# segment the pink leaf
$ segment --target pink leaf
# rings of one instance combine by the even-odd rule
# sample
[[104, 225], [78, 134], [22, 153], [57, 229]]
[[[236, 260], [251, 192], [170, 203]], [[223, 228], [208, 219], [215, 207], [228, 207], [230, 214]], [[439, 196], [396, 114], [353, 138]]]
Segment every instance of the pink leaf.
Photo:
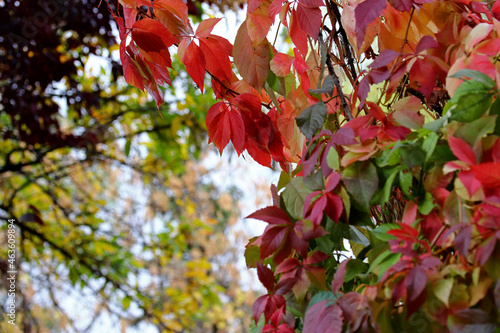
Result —
[[292, 63], [294, 58], [286, 54], [282, 53], [277, 53], [273, 58], [270, 63], [270, 67], [273, 72], [278, 76], [284, 77], [285, 76], [289, 74]]
[[340, 145], [350, 145], [358, 143], [355, 139], [355, 133], [353, 129], [349, 127], [342, 127], [332, 135], [332, 141], [337, 144]]
[[471, 147], [467, 143], [461, 139], [450, 136], [448, 138], [450, 148], [454, 154], [458, 159], [467, 163], [471, 165], [477, 165], [477, 159], [475, 154]]
[[426, 35], [421, 38], [417, 45], [415, 54], [416, 53], [420, 53], [425, 50], [432, 48], [438, 48], [439, 46], [435, 39], [430, 36]]
[[358, 4], [354, 11], [355, 12], [356, 28], [357, 45], [361, 45], [364, 40], [366, 30], [369, 24], [379, 17], [384, 9], [386, 8], [387, 2], [386, 0], [366, 0]]
[[279, 208], [275, 206], [269, 206], [256, 211], [245, 218], [251, 218], [260, 220], [266, 222], [270, 224], [278, 225], [287, 224], [291, 223], [289, 217], [284, 211]]
[[349, 262], [349, 258], [340, 263], [335, 274], [331, 284], [332, 290], [333, 293], [337, 293], [341, 288], [343, 284], [345, 279], [346, 269], [347, 263]]
[[386, 66], [394, 60], [400, 53], [395, 51], [391, 49], [384, 49], [379, 55], [368, 67], [376, 69], [376, 68], [380, 68]]

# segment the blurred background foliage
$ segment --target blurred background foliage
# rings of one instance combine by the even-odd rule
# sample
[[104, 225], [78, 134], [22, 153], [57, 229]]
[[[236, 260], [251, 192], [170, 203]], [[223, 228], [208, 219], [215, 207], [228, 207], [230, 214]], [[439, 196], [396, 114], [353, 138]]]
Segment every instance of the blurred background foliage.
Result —
[[[254, 296], [251, 291], [243, 290], [237, 265], [239, 256], [237, 246], [247, 237], [233, 228], [239, 216], [237, 201], [241, 194], [236, 188], [221, 189], [215, 184], [203, 162], [210, 152], [204, 119], [207, 107], [214, 103], [211, 90], [201, 96], [181, 68], [179, 61], [174, 62], [173, 88], [166, 91], [166, 102], [158, 111], [147, 95], [125, 84], [117, 57], [116, 29], [107, 6], [99, 0], [8, 1], [0, 1], [0, 216], [1, 222], [0, 244], [6, 244], [7, 219], [16, 218], [18, 277], [16, 295], [17, 326], [9, 325], [4, 313], [0, 314], [0, 332], [122, 332], [150, 329], [165, 332], [243, 332], [247, 330]], [[7, 285], [7, 246], [0, 249], [1, 284]], [[201, 2], [189, 1], [191, 14], [200, 17], [203, 11]], [[241, 6], [236, 1], [211, 3], [222, 10]], [[7, 306], [6, 288], [0, 288], [1, 306]]]

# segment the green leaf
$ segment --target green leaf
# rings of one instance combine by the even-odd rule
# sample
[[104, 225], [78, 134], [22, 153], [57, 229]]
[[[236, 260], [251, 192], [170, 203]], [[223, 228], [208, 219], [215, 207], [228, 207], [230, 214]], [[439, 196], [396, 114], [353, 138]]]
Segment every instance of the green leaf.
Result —
[[372, 234], [377, 238], [383, 241], [387, 241], [392, 239], [396, 239], [396, 237], [392, 235], [388, 234], [388, 231], [395, 229], [400, 229], [399, 225], [394, 223], [385, 223], [387, 224], [382, 224], [375, 228], [375, 229], [371, 230]]
[[363, 232], [358, 229], [360, 228], [352, 225], [349, 225], [349, 229], [347, 231], [347, 235], [346, 233], [345, 238], [356, 243], [366, 246], [368, 246], [370, 243], [367, 237]]
[[283, 77], [279, 77], [271, 71], [269, 71], [269, 73], [265, 87], [266, 92], [268, 93], [275, 106], [279, 107], [279, 103], [277, 102], [276, 97], [274, 93], [275, 91], [282, 96], [286, 96], [286, 87], [285, 80]]
[[[289, 92], [295, 89], [295, 77], [293, 73], [291, 72], [286, 76], [285, 77], [285, 84], [286, 92]], [[285, 98], [287, 97], [285, 96], [284, 96]]]
[[282, 171], [279, 178], [277, 187], [278, 191], [285, 187], [289, 182], [290, 180], [290, 176], [288, 172], [284, 171]]
[[131, 303], [132, 299], [129, 295], [125, 296], [122, 300], [123, 309], [126, 310], [128, 309]]
[[405, 163], [410, 169], [416, 166], [422, 166], [425, 161], [426, 157], [426, 154], [419, 146], [415, 145], [409, 145], [401, 149], [401, 154], [402, 158]]
[[304, 183], [310, 190], [315, 191], [321, 190], [325, 188], [324, 180], [322, 171], [320, 170], [313, 174], [312, 173], [305, 178], [304, 179]]
[[467, 77], [474, 80], [482, 83], [486, 86], [490, 88], [495, 88], [496, 86], [495, 81], [492, 79], [487, 75], [481, 72], [476, 70], [466, 69], [461, 69], [449, 77], [454, 78], [462, 79], [463, 77]]
[[494, 134], [499, 135], [500, 135], [500, 96], [497, 95], [497, 97], [495, 101], [493, 103], [490, 110], [490, 115], [495, 115], [496, 117], [495, 127]]
[[422, 145], [422, 149], [426, 152], [425, 158], [425, 162], [429, 161], [436, 147], [439, 137], [436, 133], [431, 133], [424, 141]]
[[397, 167], [396, 167], [394, 171], [387, 179], [384, 185], [382, 195], [381, 201], [380, 203], [382, 206], [389, 201], [391, 193], [392, 193], [393, 185], [394, 180], [401, 168]]
[[303, 217], [304, 204], [306, 196], [312, 191], [307, 188], [304, 183], [302, 177], [294, 177], [288, 184], [284, 190], [282, 195], [286, 207], [291, 216], [296, 219], [302, 219]]
[[386, 250], [386, 251], [379, 255], [370, 265], [368, 272], [370, 272], [377, 268], [378, 268], [378, 270], [377, 274], [379, 278], [380, 279], [389, 268], [399, 261], [400, 257], [401, 257], [401, 253], [393, 253], [389, 250]]
[[128, 139], [125, 144], [124, 151], [124, 155], [125, 153], [126, 157], [128, 157], [130, 152], [131, 146], [131, 139]]
[[340, 169], [339, 159], [339, 155], [337, 151], [334, 147], [331, 147], [327, 155], [327, 162], [329, 167], [336, 171], [339, 171]]
[[358, 274], [362, 274], [365, 273], [368, 268], [368, 265], [361, 260], [359, 259], [350, 259], [346, 266], [346, 271], [345, 280], [343, 281], [347, 282], [355, 278]]
[[454, 281], [454, 279], [450, 278], [446, 279], [440, 279], [434, 283], [432, 285], [432, 289], [436, 297], [440, 300], [448, 307], [449, 305], [449, 299], [453, 285]]
[[404, 170], [400, 170], [399, 175], [399, 180], [403, 191], [406, 195], [410, 196], [410, 187], [412, 187], [413, 179], [413, 174], [410, 172], [406, 172], [405, 174]]
[[322, 128], [324, 122], [327, 114], [327, 110], [326, 106], [324, 102], [320, 101], [320, 102], [308, 107], [301, 112], [299, 116], [295, 118], [298, 126], [301, 132], [305, 135], [309, 141], [315, 133]]
[[481, 139], [487, 134], [493, 133], [495, 128], [496, 116], [485, 116], [473, 121], [473, 122], [463, 124], [463, 125], [458, 128], [454, 136], [464, 140], [472, 147]]
[[445, 106], [443, 113], [450, 111], [451, 115], [450, 119], [462, 122], [470, 122], [479, 118], [489, 109], [493, 95], [492, 89], [483, 83], [478, 81], [470, 80], [462, 83], [457, 89], [453, 97]]
[[423, 125], [423, 128], [437, 133], [438, 132], [439, 132], [441, 128], [445, 125], [450, 117], [451, 114], [449, 113], [445, 113], [447, 114], [443, 114], [443, 116], [436, 120], [430, 122]]
[[361, 208], [367, 212], [369, 212], [371, 199], [378, 188], [378, 176], [376, 168], [371, 162], [367, 161], [362, 162], [358, 161], [351, 164], [344, 170], [344, 177], [343, 181], [348, 191], [356, 203], [360, 205]]
[[318, 94], [327, 94], [331, 96], [333, 94], [334, 86], [334, 79], [332, 75], [328, 75], [325, 79], [320, 89], [309, 89], [310, 94], [311, 93]]
[[252, 246], [254, 245], [248, 246], [247, 244], [244, 254], [247, 267], [248, 268], [256, 268], [258, 263], [260, 262], [260, 248], [257, 246]]
[[335, 301], [342, 295], [338, 293], [334, 294], [332, 291], [320, 291], [312, 297], [308, 305], [305, 313], [315, 304], [316, 304], [322, 301], [329, 300]]
[[385, 149], [382, 153], [381, 157], [377, 159], [377, 165], [381, 167], [389, 166], [393, 166], [400, 163], [401, 162], [401, 158], [400, 149], [404, 145], [400, 142], [402, 141], [397, 141], [395, 145], [390, 149]]
[[433, 201], [433, 197], [431, 193], [427, 192], [425, 194], [424, 200], [420, 201], [418, 206], [418, 210], [421, 214], [426, 215], [430, 213], [434, 207], [435, 205]]
[[262, 314], [257, 324], [256, 325], [254, 321], [252, 318], [249, 328], [249, 332], [252, 333], [261, 333], [266, 322], [265, 323], [265, 318], [264, 314]]

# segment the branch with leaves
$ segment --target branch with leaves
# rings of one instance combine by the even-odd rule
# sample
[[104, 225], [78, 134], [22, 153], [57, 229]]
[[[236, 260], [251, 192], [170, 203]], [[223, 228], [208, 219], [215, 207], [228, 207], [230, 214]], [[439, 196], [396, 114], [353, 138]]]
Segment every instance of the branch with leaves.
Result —
[[[248, 267], [257, 268], [259, 279], [268, 291], [253, 306], [254, 329], [264, 332], [370, 332], [431, 331], [462, 332], [474, 328], [491, 333], [498, 325], [500, 273], [495, 267], [500, 257], [500, 89], [498, 59], [500, 52], [500, 3], [459, 0], [446, 1], [436, 0], [364, 0], [341, 5], [329, 0], [300, 0], [295, 2], [248, 0], [246, 20], [239, 26], [234, 45], [211, 31], [220, 19], [205, 19], [194, 30], [182, 2], [153, 1], [122, 2], [124, 11], [135, 15], [115, 16], [121, 31], [122, 60], [127, 83], [149, 91], [159, 106], [163, 102], [156, 83], [169, 83], [168, 70], [172, 45], [178, 45], [178, 54], [191, 77], [203, 93], [206, 71], [210, 72], [217, 102], [208, 109], [206, 117], [209, 138], [222, 153], [230, 141], [239, 156], [245, 152], [265, 167], [276, 161], [282, 168], [278, 186], [271, 187], [274, 203], [248, 216], [268, 223], [263, 235], [250, 240], [245, 253]], [[292, 44], [288, 51], [280, 52], [266, 38], [275, 21]], [[150, 7], [154, 18], [137, 19], [137, 4]], [[262, 111], [262, 104], [271, 106], [269, 110]], [[342, 254], [351, 258], [341, 261]]]

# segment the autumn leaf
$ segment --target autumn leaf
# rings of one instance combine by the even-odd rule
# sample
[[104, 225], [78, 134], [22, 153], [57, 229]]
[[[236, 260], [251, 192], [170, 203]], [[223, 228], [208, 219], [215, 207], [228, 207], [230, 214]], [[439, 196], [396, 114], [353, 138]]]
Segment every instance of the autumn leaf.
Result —
[[265, 40], [255, 45], [249, 35], [246, 23], [243, 23], [240, 27], [236, 36], [234, 46], [234, 62], [240, 73], [245, 80], [247, 82], [256, 89], [261, 89], [264, 85], [267, 79], [269, 68], [269, 48], [267, 40]]

